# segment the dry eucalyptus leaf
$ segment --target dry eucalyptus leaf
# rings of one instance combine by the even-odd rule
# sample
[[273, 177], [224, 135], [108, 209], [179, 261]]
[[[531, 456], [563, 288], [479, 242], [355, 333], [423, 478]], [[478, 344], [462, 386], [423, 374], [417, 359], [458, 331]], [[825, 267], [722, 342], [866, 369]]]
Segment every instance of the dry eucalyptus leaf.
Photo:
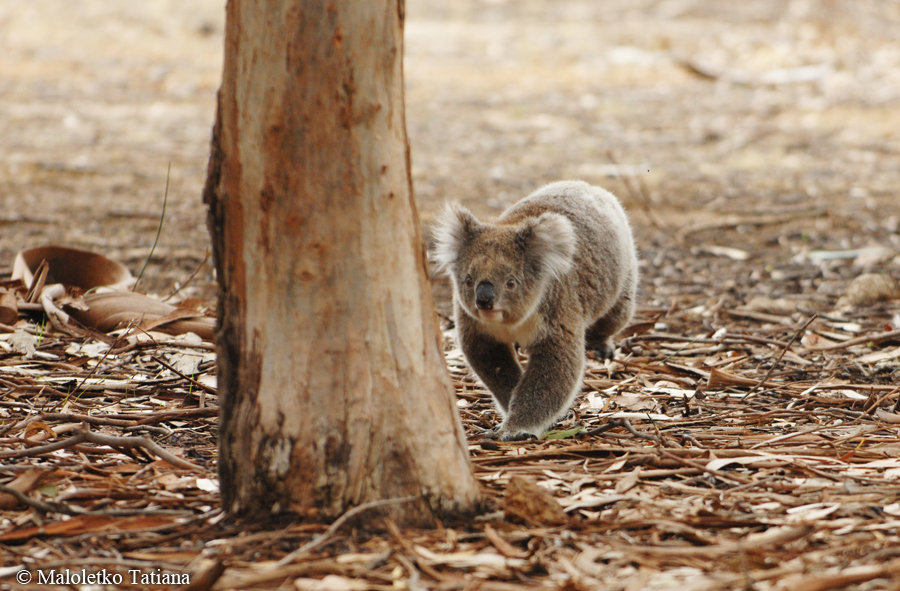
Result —
[[35, 421], [29, 424], [25, 429], [23, 436], [26, 439], [32, 439], [35, 434], [40, 433], [46, 434], [48, 439], [56, 439], [56, 434], [49, 425], [42, 421]]
[[196, 311], [180, 309], [145, 295], [131, 292], [112, 291], [85, 294], [83, 300], [89, 309], [83, 311], [66, 306], [65, 311], [83, 325], [92, 327], [102, 332], [109, 332], [132, 323], [139, 325], [146, 330], [152, 329], [171, 334], [194, 333], [207, 341], [213, 338], [215, 327], [215, 319], [206, 317]]
[[20, 353], [25, 355], [26, 359], [30, 359], [34, 356], [38, 342], [38, 337], [22, 330], [17, 330], [6, 340], [14, 352]]
[[612, 398], [617, 410], [638, 411], [656, 411], [659, 405], [658, 402], [651, 397], [633, 394], [621, 394]]
[[[43, 477], [48, 474], [48, 470], [40, 468], [30, 468], [6, 485], [9, 488], [21, 493], [26, 493], [34, 489]], [[0, 510], [12, 509], [19, 503], [18, 499], [11, 494], [0, 492]]]
[[900, 424], [900, 414], [894, 413], [881, 409], [876, 409], [876, 415], [878, 419], [886, 423], [893, 424]]
[[615, 492], [621, 494], [636, 486], [640, 479], [641, 469], [639, 465], [617, 482], [614, 488]]
[[860, 357], [855, 360], [859, 363], [871, 364], [900, 358], [900, 347], [896, 347], [888, 350], [874, 352]]

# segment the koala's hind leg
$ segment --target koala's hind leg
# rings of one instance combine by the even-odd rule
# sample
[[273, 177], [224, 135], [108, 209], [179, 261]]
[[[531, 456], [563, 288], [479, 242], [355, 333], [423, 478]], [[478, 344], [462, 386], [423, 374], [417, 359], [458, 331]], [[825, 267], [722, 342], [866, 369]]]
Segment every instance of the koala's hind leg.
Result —
[[530, 347], [530, 354], [524, 375], [512, 394], [507, 417], [493, 436], [505, 440], [519, 440], [540, 436], [561, 416], [567, 411], [577, 393], [581, 391], [584, 368], [584, 347], [583, 334], [574, 334], [567, 331], [562, 334], [551, 337]]
[[631, 319], [633, 314], [635, 305], [633, 294], [623, 294], [609, 312], [598, 320], [586, 330], [585, 336], [586, 348], [594, 351], [603, 359], [613, 359], [615, 348], [612, 337], [625, 327]]
[[522, 375], [522, 370], [512, 345], [499, 342], [488, 336], [474, 331], [465, 331], [461, 325], [460, 336], [460, 342], [462, 350], [470, 367], [490, 391], [497, 405], [505, 417], [508, 412], [510, 398], [514, 389], [521, 379]]

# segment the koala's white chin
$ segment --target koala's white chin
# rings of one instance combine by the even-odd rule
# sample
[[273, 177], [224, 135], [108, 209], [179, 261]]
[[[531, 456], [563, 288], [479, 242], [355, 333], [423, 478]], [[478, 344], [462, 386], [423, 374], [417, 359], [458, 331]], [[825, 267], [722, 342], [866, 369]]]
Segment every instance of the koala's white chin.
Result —
[[496, 322], [501, 323], [504, 319], [504, 310], [483, 310], [479, 309], [478, 312], [481, 319], [485, 321], [492, 322]]

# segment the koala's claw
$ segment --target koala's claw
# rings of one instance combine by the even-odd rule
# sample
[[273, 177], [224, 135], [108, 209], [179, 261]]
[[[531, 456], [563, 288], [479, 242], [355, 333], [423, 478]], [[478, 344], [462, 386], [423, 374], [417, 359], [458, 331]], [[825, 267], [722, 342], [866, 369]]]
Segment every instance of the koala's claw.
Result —
[[522, 431], [513, 433], [506, 433], [501, 436], [501, 440], [506, 441], [522, 441], [530, 439], [538, 439], [534, 434]]
[[593, 351], [597, 359], [602, 360], [611, 360], [614, 358], [615, 350], [615, 346], [608, 342], [603, 342], [599, 343], [590, 343], [588, 346], [589, 350]]
[[500, 427], [498, 426], [491, 429], [487, 430], [483, 433], [483, 438], [487, 440], [498, 440], [500, 437]]
[[484, 439], [492, 440], [511, 441], [522, 441], [530, 439], [535, 439], [538, 437], [530, 432], [522, 431], [507, 431], [502, 425], [494, 428], [483, 434]]

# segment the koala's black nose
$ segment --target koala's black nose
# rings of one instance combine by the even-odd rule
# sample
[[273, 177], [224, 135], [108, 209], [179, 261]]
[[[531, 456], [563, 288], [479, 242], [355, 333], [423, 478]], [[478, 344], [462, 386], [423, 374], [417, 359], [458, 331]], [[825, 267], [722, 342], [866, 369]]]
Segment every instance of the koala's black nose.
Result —
[[494, 292], [494, 286], [489, 282], [484, 281], [479, 283], [476, 287], [476, 308], [483, 310], [493, 310]]

